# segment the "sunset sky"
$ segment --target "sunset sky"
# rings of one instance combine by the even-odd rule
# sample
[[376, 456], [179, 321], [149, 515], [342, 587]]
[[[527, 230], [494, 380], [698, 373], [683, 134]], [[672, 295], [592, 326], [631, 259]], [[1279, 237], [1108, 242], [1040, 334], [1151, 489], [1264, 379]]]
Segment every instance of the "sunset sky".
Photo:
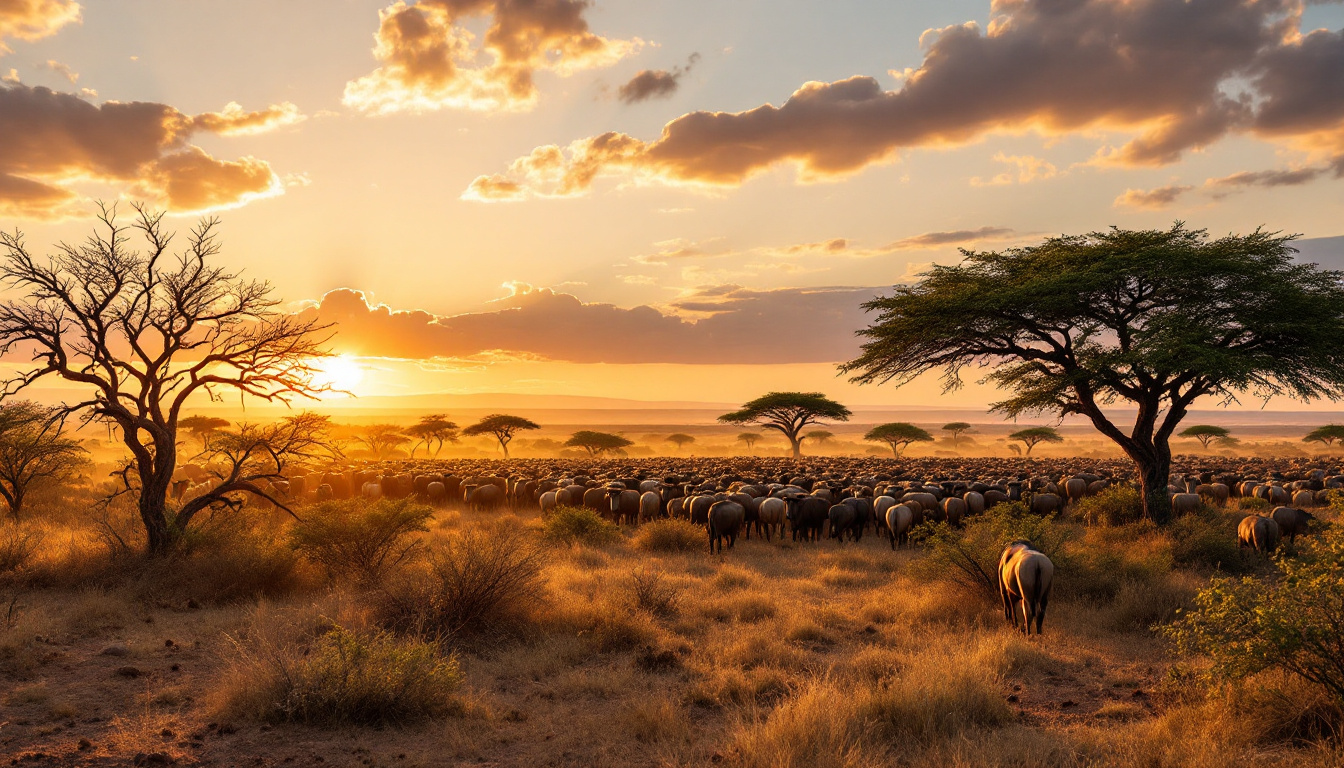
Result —
[[[202, 212], [222, 216], [226, 263], [272, 282], [289, 309], [338, 323], [341, 380], [362, 395], [507, 392], [732, 402], [772, 389], [822, 390], [850, 404], [948, 404], [931, 380], [900, 389], [851, 386], [833, 366], [856, 353], [861, 302], [968, 248], [992, 249], [1109, 227], [1165, 227], [1178, 219], [1218, 235], [1264, 227], [1302, 234], [1307, 257], [1344, 269], [1344, 4], [1282, 0], [946, 0], [941, 1], [433, 0], [393, 3], [358, 0], [0, 0], [0, 225], [40, 245], [83, 238], [95, 200], [143, 200], [168, 209], [183, 230]], [[994, 393], [973, 386], [952, 398], [956, 405], [984, 405]]]

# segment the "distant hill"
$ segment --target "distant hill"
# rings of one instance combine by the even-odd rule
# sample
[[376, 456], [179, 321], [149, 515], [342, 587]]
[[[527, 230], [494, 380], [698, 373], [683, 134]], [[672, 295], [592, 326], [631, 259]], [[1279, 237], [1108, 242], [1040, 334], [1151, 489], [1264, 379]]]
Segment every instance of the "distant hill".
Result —
[[1344, 270], [1344, 236], [1305, 239], [1297, 241], [1294, 245], [1299, 251], [1298, 257], [1301, 261], [1315, 263], [1326, 269], [1339, 270]]

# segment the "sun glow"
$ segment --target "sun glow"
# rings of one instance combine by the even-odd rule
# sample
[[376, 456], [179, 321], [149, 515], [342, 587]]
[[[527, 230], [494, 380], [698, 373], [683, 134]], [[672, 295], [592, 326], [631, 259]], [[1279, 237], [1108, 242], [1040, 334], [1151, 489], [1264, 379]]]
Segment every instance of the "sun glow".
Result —
[[365, 371], [355, 358], [344, 355], [337, 355], [315, 361], [313, 366], [316, 370], [312, 382], [314, 386], [334, 389], [330, 396], [337, 396], [341, 393], [357, 394], [356, 388], [364, 379]]

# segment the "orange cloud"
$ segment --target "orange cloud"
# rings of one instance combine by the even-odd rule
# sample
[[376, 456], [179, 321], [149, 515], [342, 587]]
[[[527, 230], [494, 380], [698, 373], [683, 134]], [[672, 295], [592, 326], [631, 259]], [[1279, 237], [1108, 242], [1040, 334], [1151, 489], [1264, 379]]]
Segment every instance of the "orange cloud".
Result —
[[[548, 70], [564, 76], [578, 71], [610, 65], [640, 47], [642, 40], [610, 40], [591, 32], [584, 16], [588, 0], [421, 0], [412, 4], [399, 0], [381, 11], [374, 53], [382, 65], [372, 73], [347, 84], [343, 102], [366, 113], [423, 112], [447, 108], [481, 110], [524, 110], [533, 107], [538, 96], [533, 74]], [[464, 22], [483, 17], [491, 19], [479, 46]], [[476, 64], [482, 58], [492, 59], [488, 64]]]
[[221, 112], [190, 116], [164, 104], [142, 102], [93, 104], [75, 95], [13, 83], [0, 89], [0, 177], [0, 214], [30, 218], [55, 218], [70, 214], [79, 198], [72, 186], [87, 180], [114, 183], [173, 211], [198, 211], [238, 205], [257, 198], [283, 193], [283, 186], [266, 162], [253, 158], [231, 161], [219, 161], [188, 142], [193, 134], [202, 132], [226, 135], [255, 132], [295, 122], [300, 117], [294, 105], [286, 104], [251, 113], [232, 103]]
[[[509, 198], [571, 196], [586, 193], [596, 178], [609, 175], [632, 176], [676, 184], [736, 185], [781, 163], [795, 165], [804, 181], [840, 176], [895, 159], [904, 148], [966, 144], [991, 133], [1033, 131], [1050, 134], [1113, 129], [1138, 134], [1125, 145], [1102, 153], [1099, 161], [1125, 165], [1163, 165], [1234, 132], [1305, 141], [1344, 154], [1344, 78], [1339, 77], [1344, 41], [1337, 32], [1298, 33], [1302, 0], [1079, 0], [1067, 3], [994, 0], [988, 30], [971, 23], [925, 32], [922, 66], [901, 73], [901, 88], [886, 92], [874, 78], [859, 76], [828, 83], [806, 83], [779, 106], [767, 104], [742, 112], [692, 112], [667, 123], [658, 139], [646, 141], [615, 132], [534, 150], [500, 175], [478, 178], [463, 197], [497, 200], [474, 192], [488, 178], [497, 190], [505, 179], [518, 185]], [[1250, 91], [1230, 96], [1225, 83], [1244, 78]], [[1039, 165], [1027, 174], [1037, 178], [1048, 172]]]
[[874, 247], [860, 247], [852, 240], [845, 238], [834, 238], [779, 247], [764, 246], [746, 249], [733, 249], [722, 244], [722, 238], [693, 242], [681, 238], [654, 243], [654, 253], [637, 255], [631, 260], [644, 264], [667, 264], [671, 262], [695, 259], [749, 256], [768, 258], [785, 258], [809, 256], [867, 258], [909, 250], [923, 250], [965, 245], [979, 242], [1008, 240], [1022, 237], [1021, 233], [1010, 228], [987, 226], [978, 229], [928, 232], [899, 239]]
[[632, 104], [655, 98], [668, 98], [679, 88], [681, 78], [689, 72], [700, 59], [699, 53], [692, 53], [684, 67], [674, 67], [669, 70], [641, 70], [630, 80], [620, 86], [617, 93], [619, 100], [627, 104]]
[[4, 44], [4, 39], [36, 40], [52, 35], [63, 26], [80, 20], [81, 11], [79, 3], [72, 0], [0, 0], [0, 54], [10, 51]]
[[414, 359], [464, 359], [499, 351], [542, 359], [584, 363], [654, 363], [747, 364], [802, 362], [833, 362], [851, 357], [859, 350], [854, 331], [865, 323], [860, 304], [881, 292], [875, 288], [800, 288], [754, 291], [733, 285], [699, 288], [671, 305], [673, 310], [705, 315], [695, 322], [645, 305], [626, 309], [609, 304], [587, 303], [570, 294], [515, 284], [510, 295], [494, 303], [491, 311], [440, 317], [421, 310], [397, 311], [383, 305], [371, 305], [363, 293], [349, 289], [333, 290], [302, 314], [337, 326], [333, 344], [338, 351], [363, 356]]
[[1187, 185], [1169, 185], [1149, 190], [1129, 189], [1116, 198], [1113, 204], [1116, 207], [1124, 207], [1146, 209], [1159, 209], [1167, 207], [1173, 204], [1182, 196], [1194, 188]]

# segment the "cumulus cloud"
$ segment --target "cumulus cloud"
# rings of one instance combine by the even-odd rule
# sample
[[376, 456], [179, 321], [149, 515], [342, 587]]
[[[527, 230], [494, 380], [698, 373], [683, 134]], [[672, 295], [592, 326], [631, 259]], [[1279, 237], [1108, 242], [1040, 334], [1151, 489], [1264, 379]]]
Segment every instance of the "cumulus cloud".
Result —
[[80, 20], [81, 12], [79, 3], [72, 0], [0, 0], [0, 55], [10, 51], [4, 44], [5, 39], [36, 40], [52, 35], [63, 26]]
[[79, 79], [79, 74], [69, 66], [56, 60], [48, 60], [44, 66], [62, 77], [72, 84], [77, 84]]
[[[372, 73], [346, 84], [344, 103], [366, 113], [423, 112], [449, 108], [479, 110], [526, 110], [538, 100], [534, 73], [547, 70], [565, 76], [578, 71], [610, 65], [639, 48], [642, 40], [611, 40], [591, 32], [584, 14], [589, 4], [586, 0], [423, 0], [410, 4], [400, 0], [381, 10], [374, 53], [382, 65]], [[466, 24], [481, 17], [490, 19], [480, 43]]]
[[700, 58], [699, 53], [692, 53], [684, 67], [674, 67], [669, 70], [642, 70], [618, 89], [618, 99], [627, 104], [633, 104], [655, 98], [666, 98], [675, 93], [679, 86], [681, 78], [691, 70]]
[[995, 161], [1016, 167], [1016, 172], [1006, 171], [987, 179], [974, 177], [970, 180], [971, 186], [998, 186], [1016, 183], [1023, 184], [1054, 177], [1057, 173], [1057, 167], [1046, 160], [1028, 155], [1008, 155], [1000, 151], [994, 156]]
[[1299, 33], [1302, 0], [1033, 0], [994, 0], [987, 30], [972, 23], [925, 32], [923, 64], [900, 73], [901, 87], [886, 92], [872, 76], [803, 84], [780, 106], [767, 104], [742, 112], [692, 112], [667, 123], [658, 139], [647, 141], [615, 132], [539, 149], [515, 162], [503, 176], [479, 178], [472, 187], [507, 179], [519, 185], [512, 198], [585, 194], [601, 175], [621, 175], [679, 184], [736, 185], [780, 163], [797, 166], [802, 181], [841, 176], [894, 158], [905, 148], [964, 144], [995, 132], [1037, 131], [1046, 134], [1119, 131], [1135, 134], [1127, 144], [1099, 152], [1097, 163], [1161, 166], [1234, 132], [1296, 142], [1329, 153], [1344, 154], [1344, 79], [1339, 76], [1344, 47], [1340, 32]]
[[267, 163], [251, 157], [235, 161], [217, 160], [188, 141], [196, 133], [232, 134], [254, 132], [294, 121], [297, 111], [289, 104], [249, 113], [232, 104], [220, 112], [191, 116], [164, 104], [141, 102], [92, 104], [76, 95], [14, 84], [0, 88], [0, 135], [7, 137], [0, 144], [0, 214], [33, 218], [53, 218], [69, 214], [78, 197], [72, 186], [87, 180], [113, 183], [177, 212], [196, 211], [237, 205], [252, 199], [282, 193], [283, 187]]
[[1146, 209], [1159, 209], [1167, 207], [1173, 204], [1182, 196], [1194, 188], [1188, 185], [1168, 185], [1150, 190], [1129, 189], [1116, 198], [1113, 204], [1117, 207], [1122, 207]]
[[468, 358], [496, 351], [578, 363], [650, 363], [747, 364], [836, 361], [851, 358], [859, 350], [854, 331], [865, 323], [860, 304], [881, 292], [874, 288], [797, 288], [757, 291], [733, 285], [699, 288], [675, 302], [670, 310], [695, 314], [699, 319], [692, 320], [647, 306], [624, 308], [602, 303], [586, 303], [571, 294], [517, 284], [510, 295], [485, 312], [438, 316], [420, 310], [400, 311], [370, 303], [362, 292], [346, 289], [332, 291], [302, 315], [337, 325], [333, 344], [342, 352], [360, 355], [413, 359]]

